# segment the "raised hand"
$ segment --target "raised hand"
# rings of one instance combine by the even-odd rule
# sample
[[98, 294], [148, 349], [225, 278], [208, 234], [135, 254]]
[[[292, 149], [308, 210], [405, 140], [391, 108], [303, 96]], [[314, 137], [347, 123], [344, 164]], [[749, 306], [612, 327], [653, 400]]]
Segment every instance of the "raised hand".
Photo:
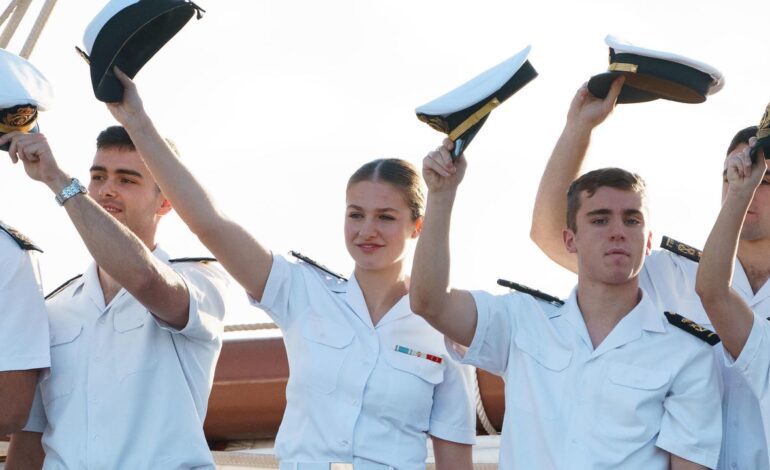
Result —
[[21, 161], [27, 174], [31, 179], [48, 184], [62, 185], [61, 183], [68, 182], [69, 178], [59, 168], [44, 134], [38, 133], [27, 134], [19, 132], [13, 132], [0, 136], [0, 145], [11, 143], [8, 153], [13, 163]]
[[130, 121], [144, 114], [143, 102], [139, 95], [138, 90], [134, 82], [125, 74], [119, 68], [115, 67], [114, 70], [115, 75], [124, 87], [123, 101], [106, 104], [108, 109], [115, 119], [125, 127], [127, 127]]
[[440, 192], [455, 191], [462, 180], [467, 166], [467, 162], [463, 154], [453, 162], [451, 154], [454, 144], [450, 139], [445, 139], [442, 144], [435, 151], [431, 151], [423, 160], [423, 177], [430, 192], [435, 194]]
[[750, 155], [751, 147], [755, 146], [756, 138], [750, 139], [750, 146], [739, 152], [735, 152], [725, 160], [724, 178], [728, 185], [728, 192], [738, 195], [752, 197], [755, 190], [766, 176], [767, 164], [764, 156], [761, 152], [753, 165]]
[[613, 111], [624, 82], [624, 77], [620, 76], [613, 83], [607, 95], [604, 99], [598, 98], [591, 94], [586, 83], [582, 85], [571, 102], [567, 117], [568, 123], [587, 127], [592, 129], [602, 123]]

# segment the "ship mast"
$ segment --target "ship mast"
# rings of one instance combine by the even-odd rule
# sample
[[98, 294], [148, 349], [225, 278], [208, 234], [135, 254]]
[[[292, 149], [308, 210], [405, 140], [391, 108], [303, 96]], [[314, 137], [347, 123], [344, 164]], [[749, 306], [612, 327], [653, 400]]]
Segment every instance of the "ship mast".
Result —
[[[5, 26], [0, 37], [0, 48], [7, 49], [10, 42], [17, 30], [24, 16], [29, 9], [32, 0], [11, 0], [9, 4], [0, 15], [0, 27]], [[32, 52], [48, 20], [57, 0], [45, 0], [45, 1], [21, 49], [20, 56], [28, 59]]]

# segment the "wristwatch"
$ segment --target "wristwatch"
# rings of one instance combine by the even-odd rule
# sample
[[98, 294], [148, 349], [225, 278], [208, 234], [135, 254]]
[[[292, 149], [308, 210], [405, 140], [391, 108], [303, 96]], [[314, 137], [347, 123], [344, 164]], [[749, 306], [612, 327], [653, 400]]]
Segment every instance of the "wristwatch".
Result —
[[77, 178], [72, 178], [70, 183], [61, 190], [59, 194], [55, 196], [57, 203], [61, 206], [69, 199], [79, 194], [87, 194], [87, 189], [83, 186], [81, 184]]

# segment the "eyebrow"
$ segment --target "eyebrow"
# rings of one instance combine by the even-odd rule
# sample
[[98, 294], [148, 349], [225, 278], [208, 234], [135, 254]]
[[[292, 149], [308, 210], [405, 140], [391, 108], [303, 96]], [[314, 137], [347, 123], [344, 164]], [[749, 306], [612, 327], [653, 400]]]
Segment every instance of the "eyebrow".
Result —
[[[115, 173], [133, 176], [140, 178], [144, 178], [142, 174], [134, 170], [120, 168], [115, 170]], [[95, 172], [95, 171], [108, 173], [108, 170], [104, 167], [95, 165], [90, 168], [89, 172]]]
[[[375, 211], [382, 212], [389, 212], [387, 211], [397, 212], [397, 209], [387, 207], [385, 208], [379, 208], [375, 209]], [[348, 209], [365, 210], [362, 207], [352, 204], [347, 205]]]
[[[599, 209], [589, 212], [585, 215], [588, 217], [599, 215], [608, 215], [613, 212], [609, 209]], [[643, 215], [643, 211], [636, 209], [626, 209], [622, 212], [624, 216], [637, 215]]]

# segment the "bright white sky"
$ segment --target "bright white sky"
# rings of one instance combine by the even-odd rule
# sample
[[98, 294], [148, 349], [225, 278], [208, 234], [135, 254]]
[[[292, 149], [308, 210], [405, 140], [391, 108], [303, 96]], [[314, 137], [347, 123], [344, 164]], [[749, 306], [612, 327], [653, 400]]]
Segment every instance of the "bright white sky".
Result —
[[[765, 52], [770, 3], [757, 1], [674, 0], [533, 1], [390, 0], [386, 2], [289, 0], [199, 0], [208, 12], [201, 21], [192, 21], [136, 77], [147, 107], [162, 132], [177, 142], [184, 159], [229, 213], [276, 253], [298, 250], [340, 272], [349, 273], [353, 266], [342, 240], [345, 180], [359, 165], [377, 157], [401, 157], [420, 165], [423, 156], [444, 137], [416, 119], [413, 108], [440, 95], [532, 43], [531, 62], [541, 75], [494, 112], [467, 152], [469, 167], [454, 214], [452, 275], [455, 286], [505, 292], [494, 283], [499, 276], [565, 297], [576, 279], [544, 257], [528, 238], [533, 200], [542, 169], [561, 130], [569, 102], [581, 83], [607, 68], [607, 32], [644, 47], [663, 49], [709, 63], [725, 73], [726, 87], [702, 105], [659, 102], [621, 106], [595, 134], [587, 164], [589, 169], [613, 165], [639, 172], [648, 182], [657, 244], [661, 233], [701, 247], [719, 208], [722, 157], [735, 130], [758, 122], [770, 98], [770, 56]], [[98, 0], [59, 1], [31, 59], [54, 85], [58, 96], [54, 109], [42, 115], [39, 121], [64, 169], [86, 182], [97, 132], [113, 122], [105, 107], [93, 97], [87, 66], [74, 51], [86, 26], [105, 2]], [[91, 260], [66, 215], [43, 185], [29, 181], [22, 169], [0, 164], [2, 219], [25, 233], [46, 250], [41, 262], [46, 291], [83, 270]], [[174, 214], [161, 224], [159, 241], [174, 257], [208, 254]], [[18, 53], [22, 40], [17, 39], [10, 49]], [[34, 0], [32, 10], [39, 9], [43, 1]]]

